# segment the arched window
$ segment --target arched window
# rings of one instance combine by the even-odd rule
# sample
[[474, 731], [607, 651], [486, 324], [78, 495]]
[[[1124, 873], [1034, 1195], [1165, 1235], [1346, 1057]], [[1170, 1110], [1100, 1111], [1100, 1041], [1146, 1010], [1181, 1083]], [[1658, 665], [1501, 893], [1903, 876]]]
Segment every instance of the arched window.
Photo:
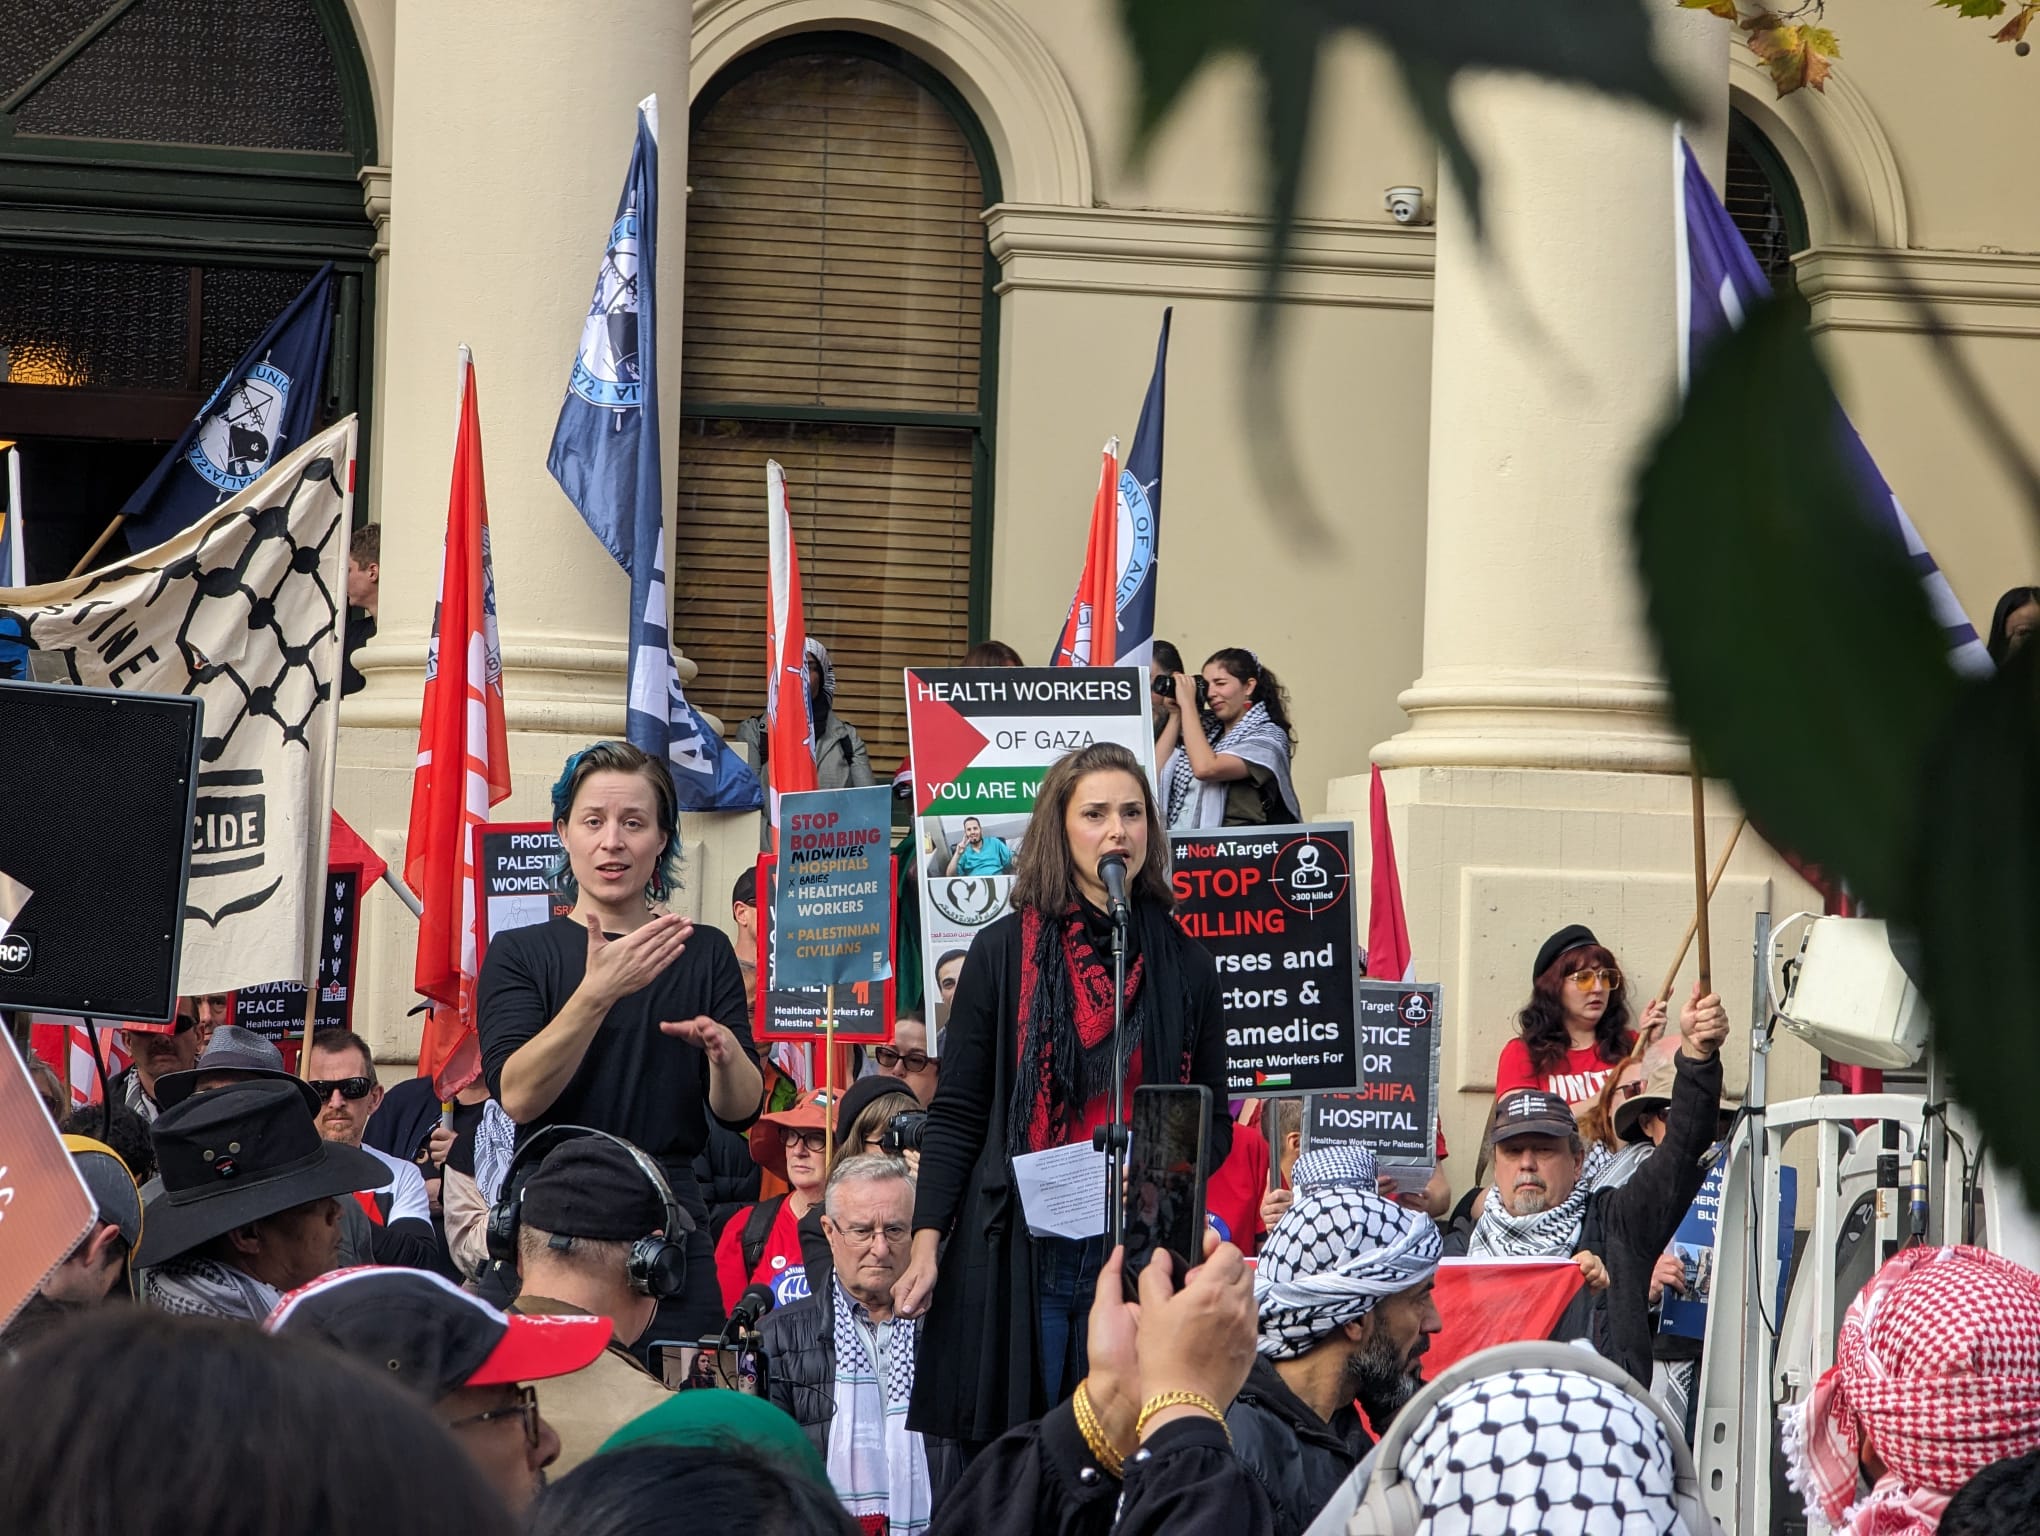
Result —
[[1809, 241], [1803, 204], [1785, 163], [1761, 130], [1740, 112], [1731, 112], [1727, 154], [1724, 199], [1727, 209], [1775, 289], [1789, 287], [1793, 282], [1792, 256], [1807, 248]]
[[906, 753], [902, 667], [956, 661], [983, 624], [991, 474], [993, 271], [980, 214], [998, 195], [990, 153], [970, 112], [942, 79], [903, 51], [860, 36], [797, 37], [750, 54], [710, 83], [695, 105], [691, 129], [674, 632], [701, 672], [690, 694], [730, 722], [763, 708], [767, 545], [765, 460], [784, 466], [802, 571], [808, 632], [831, 648], [838, 680], [837, 710], [864, 734], [881, 780]]
[[37, 581], [64, 577], [195, 414], [211, 390], [326, 260], [334, 262], [339, 282], [322, 417], [366, 410], [374, 232], [364, 210], [360, 171], [376, 157], [368, 83], [344, 0], [40, 0], [7, 5], [0, 40], [0, 438], [22, 444], [28, 567]]

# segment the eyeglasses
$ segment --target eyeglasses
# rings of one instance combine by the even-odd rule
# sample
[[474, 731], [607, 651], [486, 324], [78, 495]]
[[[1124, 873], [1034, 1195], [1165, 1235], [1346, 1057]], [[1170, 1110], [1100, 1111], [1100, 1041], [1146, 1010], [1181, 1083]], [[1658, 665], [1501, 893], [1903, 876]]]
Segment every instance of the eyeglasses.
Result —
[[1585, 992], [1604, 987], [1610, 991], [1620, 990], [1625, 982], [1620, 970], [1610, 967], [1602, 967], [1571, 972], [1566, 978]]
[[540, 1444], [540, 1424], [536, 1389], [529, 1384], [518, 1388], [518, 1399], [516, 1403], [450, 1421], [446, 1427], [453, 1429], [494, 1422], [515, 1415], [522, 1416], [524, 1436], [528, 1446], [535, 1448]]
[[880, 1046], [875, 1049], [873, 1054], [879, 1066], [887, 1071], [902, 1066], [908, 1073], [917, 1073], [926, 1069], [931, 1063], [931, 1058], [922, 1051], [902, 1052], [890, 1046]]
[[790, 1152], [797, 1146], [803, 1146], [808, 1152], [818, 1154], [825, 1151], [827, 1143], [826, 1133], [822, 1130], [804, 1130], [781, 1128], [781, 1140], [783, 1149]]
[[367, 1076], [356, 1076], [338, 1080], [310, 1080], [309, 1084], [323, 1105], [337, 1090], [347, 1101], [358, 1101], [368, 1096], [375, 1086], [375, 1079]]
[[857, 1223], [840, 1223], [837, 1228], [855, 1243], [867, 1243], [877, 1234], [882, 1234], [889, 1247], [906, 1243], [910, 1235], [910, 1228], [905, 1223], [889, 1223], [882, 1226]]

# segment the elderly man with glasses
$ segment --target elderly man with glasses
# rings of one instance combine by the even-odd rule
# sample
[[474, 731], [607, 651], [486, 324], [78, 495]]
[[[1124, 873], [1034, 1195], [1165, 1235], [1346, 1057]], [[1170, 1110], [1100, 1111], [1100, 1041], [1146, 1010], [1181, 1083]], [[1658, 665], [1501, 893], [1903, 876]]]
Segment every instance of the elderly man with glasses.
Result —
[[909, 1257], [915, 1186], [905, 1164], [886, 1155], [857, 1155], [840, 1161], [827, 1183], [822, 1224], [834, 1260], [828, 1289], [770, 1312], [763, 1323], [769, 1397], [798, 1421], [824, 1459], [833, 1485], [849, 1513], [868, 1526], [899, 1531], [923, 1530], [934, 1505], [963, 1472], [957, 1444], [907, 1429], [906, 1417], [914, 1379], [920, 1322], [894, 1313], [891, 1291]]
[[312, 1035], [308, 1078], [319, 1105], [315, 1119], [322, 1139], [360, 1149], [382, 1162], [391, 1173], [387, 1183], [359, 1198], [371, 1225], [369, 1258], [376, 1264], [436, 1269], [441, 1242], [432, 1224], [430, 1204], [421, 1173], [416, 1165], [362, 1143], [368, 1119], [384, 1098], [366, 1042], [349, 1030], [329, 1027]]

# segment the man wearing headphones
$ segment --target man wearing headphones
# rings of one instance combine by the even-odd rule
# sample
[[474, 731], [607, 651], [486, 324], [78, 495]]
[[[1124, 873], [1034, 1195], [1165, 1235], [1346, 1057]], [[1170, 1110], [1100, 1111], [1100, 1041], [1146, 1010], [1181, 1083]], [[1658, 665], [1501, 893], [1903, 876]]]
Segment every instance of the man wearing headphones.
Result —
[[492, 1251], [513, 1251], [523, 1287], [510, 1311], [525, 1316], [594, 1315], [608, 1317], [615, 1330], [610, 1346], [586, 1368], [548, 1384], [545, 1414], [560, 1436], [562, 1451], [553, 1473], [562, 1475], [593, 1454], [615, 1429], [668, 1399], [668, 1390], [627, 1349], [650, 1328], [662, 1294], [677, 1294], [685, 1275], [677, 1225], [685, 1221], [649, 1158], [617, 1137], [561, 1126], [529, 1141], [506, 1178], [504, 1201], [492, 1219]]

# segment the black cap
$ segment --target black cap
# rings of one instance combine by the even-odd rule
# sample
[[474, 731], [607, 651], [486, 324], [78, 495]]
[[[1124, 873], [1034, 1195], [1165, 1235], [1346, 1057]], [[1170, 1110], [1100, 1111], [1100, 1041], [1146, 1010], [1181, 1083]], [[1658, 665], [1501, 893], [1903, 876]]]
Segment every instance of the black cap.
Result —
[[667, 1226], [666, 1205], [645, 1171], [627, 1149], [604, 1137], [585, 1136], [551, 1149], [524, 1182], [520, 1213], [523, 1224], [557, 1235], [603, 1241], [637, 1241]]
[[839, 1144], [846, 1138], [857, 1117], [873, 1102], [888, 1095], [900, 1095], [910, 1101], [900, 1107], [902, 1112], [921, 1109], [920, 1101], [902, 1079], [877, 1074], [857, 1079], [844, 1093], [839, 1103], [836, 1121], [836, 1136]]
[[1545, 1135], [1563, 1138], [1578, 1134], [1577, 1122], [1570, 1107], [1564, 1099], [1545, 1091], [1532, 1089], [1514, 1089], [1503, 1094], [1496, 1103], [1491, 1141], [1496, 1144], [1519, 1136]]
[[1598, 945], [1599, 941], [1592, 930], [1581, 924], [1571, 924], [1552, 934], [1539, 949], [1533, 968], [1532, 981], [1542, 976], [1559, 957], [1570, 950], [1587, 945]]

